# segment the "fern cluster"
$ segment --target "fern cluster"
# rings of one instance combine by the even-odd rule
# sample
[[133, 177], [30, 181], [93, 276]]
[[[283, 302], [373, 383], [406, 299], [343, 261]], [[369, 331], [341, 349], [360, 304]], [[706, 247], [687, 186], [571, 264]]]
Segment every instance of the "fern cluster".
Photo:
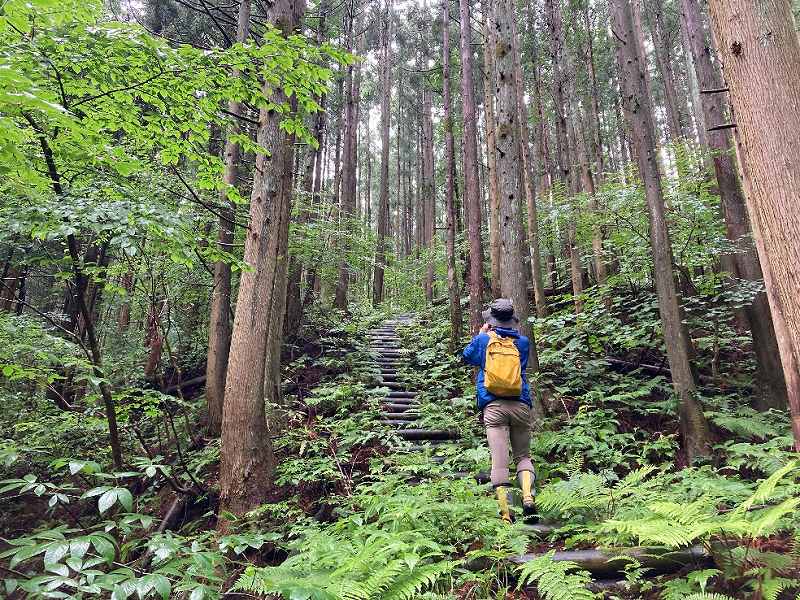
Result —
[[337, 535], [330, 532], [311, 533], [294, 545], [295, 554], [278, 566], [261, 568], [250, 566], [236, 583], [234, 589], [264, 594], [279, 594], [285, 598], [295, 600], [410, 600], [423, 591], [432, 587], [455, 568], [456, 562], [442, 559], [442, 551], [436, 544], [410, 532], [392, 534], [370, 529], [368, 535], [356, 537]]
[[539, 595], [545, 600], [593, 600], [597, 596], [586, 587], [591, 582], [591, 576], [587, 571], [581, 570], [579, 565], [570, 561], [554, 561], [555, 550], [524, 563], [519, 570], [519, 587], [535, 584]]

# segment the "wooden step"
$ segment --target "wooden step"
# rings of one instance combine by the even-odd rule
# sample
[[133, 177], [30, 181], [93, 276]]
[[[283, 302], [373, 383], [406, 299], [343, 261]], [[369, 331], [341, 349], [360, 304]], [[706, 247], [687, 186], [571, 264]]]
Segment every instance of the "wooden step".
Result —
[[382, 409], [393, 412], [399, 412], [408, 411], [417, 406], [419, 406], [415, 403], [408, 402], [410, 403], [386, 403], [382, 404]]
[[403, 391], [407, 388], [405, 384], [393, 381], [386, 381], [384, 380], [381, 385], [381, 387], [385, 387], [391, 389], [389, 390], [394, 390]]
[[423, 440], [424, 444], [412, 444], [406, 448], [400, 450], [398, 451], [413, 452], [422, 452], [433, 451], [439, 446], [449, 443], [449, 440]]
[[[651, 574], [660, 574], [676, 572], [688, 564], [698, 568], [711, 563], [711, 558], [707, 550], [702, 546], [695, 546], [689, 548], [674, 550], [666, 548], [636, 547], [609, 549], [594, 549], [563, 551], [556, 552], [552, 557], [553, 561], [569, 561], [576, 562], [583, 569], [595, 575], [605, 576], [624, 573], [625, 565], [637, 560], [640, 565], [649, 569]], [[541, 554], [535, 553], [511, 557], [510, 561], [517, 564], [524, 564], [542, 556]]]
[[417, 420], [421, 417], [419, 414], [413, 411], [396, 411], [388, 410], [384, 409], [380, 414], [381, 417], [395, 419], [412, 421]]
[[408, 391], [392, 391], [387, 394], [386, 398], [395, 401], [399, 399], [411, 399], [416, 398], [418, 392]]
[[[408, 426], [413, 424], [413, 420], [392, 418], [386, 418], [379, 421], [385, 425], [397, 427], [401, 427]], [[403, 431], [402, 429], [399, 431]]]
[[454, 431], [442, 430], [418, 429], [408, 429], [398, 431], [397, 434], [404, 439], [409, 440], [450, 440], [458, 438], [458, 433]]
[[414, 398], [406, 398], [390, 397], [386, 397], [383, 401], [387, 403], [392, 403], [400, 405], [404, 405], [408, 406], [415, 405], [415, 406], [419, 404]]
[[490, 474], [487, 472], [481, 472], [477, 474], [473, 474], [468, 472], [456, 472], [445, 474], [445, 476], [456, 479], [465, 479], [474, 478], [477, 483], [484, 484], [490, 482]]

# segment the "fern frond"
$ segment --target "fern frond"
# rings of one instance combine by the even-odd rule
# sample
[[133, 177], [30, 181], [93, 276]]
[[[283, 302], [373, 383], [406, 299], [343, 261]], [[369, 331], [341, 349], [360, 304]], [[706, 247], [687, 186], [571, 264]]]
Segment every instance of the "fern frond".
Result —
[[656, 466], [652, 465], [646, 465], [629, 473], [614, 486], [615, 490], [618, 492], [624, 491], [634, 487], [641, 483], [652, 473], [658, 470]]
[[684, 600], [735, 600], [729, 596], [723, 594], [702, 592], [698, 592], [684, 597]]
[[442, 561], [436, 563], [420, 566], [410, 571], [405, 575], [395, 580], [390, 586], [386, 588], [382, 595], [376, 596], [374, 600], [410, 600], [416, 597], [423, 589], [433, 587], [440, 578], [445, 574], [451, 572], [457, 563], [449, 561]]
[[519, 567], [520, 575], [518, 585], [518, 589], [526, 585], [535, 584], [538, 592], [544, 600], [593, 600], [596, 596], [586, 587], [591, 580], [591, 576], [587, 571], [581, 570], [579, 565], [571, 561], [553, 561], [555, 550], [529, 561]]
[[786, 500], [780, 504], [767, 510], [758, 518], [752, 523], [753, 529], [753, 534], [757, 537], [766, 534], [772, 533], [776, 528], [780, 520], [786, 515], [794, 512], [795, 508], [800, 504], [800, 497], [794, 497]]
[[[381, 598], [385, 590], [396, 581], [401, 574], [410, 570], [408, 561], [402, 559], [395, 559], [388, 563], [371, 575], [362, 585], [369, 594], [364, 598]], [[358, 600], [354, 597], [353, 600]]]
[[761, 585], [761, 593], [764, 599], [765, 600], [778, 600], [779, 595], [784, 591], [794, 588], [800, 587], [800, 580], [776, 577], [764, 580]]
[[735, 512], [746, 512], [754, 505], [767, 501], [772, 497], [777, 486], [786, 475], [797, 468], [797, 461], [793, 460], [774, 473], [762, 482], [748, 500], [736, 508]]

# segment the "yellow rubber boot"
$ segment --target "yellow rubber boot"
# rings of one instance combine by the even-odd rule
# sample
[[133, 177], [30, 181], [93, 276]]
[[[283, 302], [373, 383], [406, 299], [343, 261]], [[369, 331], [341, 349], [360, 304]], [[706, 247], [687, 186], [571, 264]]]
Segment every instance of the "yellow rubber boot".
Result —
[[497, 486], [495, 489], [501, 518], [507, 523], [511, 525], [512, 521], [508, 500], [508, 488], [505, 486]]
[[535, 505], [533, 493], [534, 475], [531, 471], [520, 471], [517, 475], [518, 482], [522, 493], [523, 512], [527, 516], [531, 516], [535, 514]]

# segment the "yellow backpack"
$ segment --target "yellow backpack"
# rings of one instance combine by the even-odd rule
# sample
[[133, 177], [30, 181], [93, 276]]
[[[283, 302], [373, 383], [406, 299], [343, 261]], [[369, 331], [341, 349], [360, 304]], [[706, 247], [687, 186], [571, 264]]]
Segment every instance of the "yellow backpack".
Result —
[[487, 391], [498, 397], [520, 397], [522, 389], [522, 382], [520, 353], [514, 342], [514, 338], [500, 336], [493, 332], [488, 332], [490, 339], [487, 347], [484, 371], [484, 385]]

